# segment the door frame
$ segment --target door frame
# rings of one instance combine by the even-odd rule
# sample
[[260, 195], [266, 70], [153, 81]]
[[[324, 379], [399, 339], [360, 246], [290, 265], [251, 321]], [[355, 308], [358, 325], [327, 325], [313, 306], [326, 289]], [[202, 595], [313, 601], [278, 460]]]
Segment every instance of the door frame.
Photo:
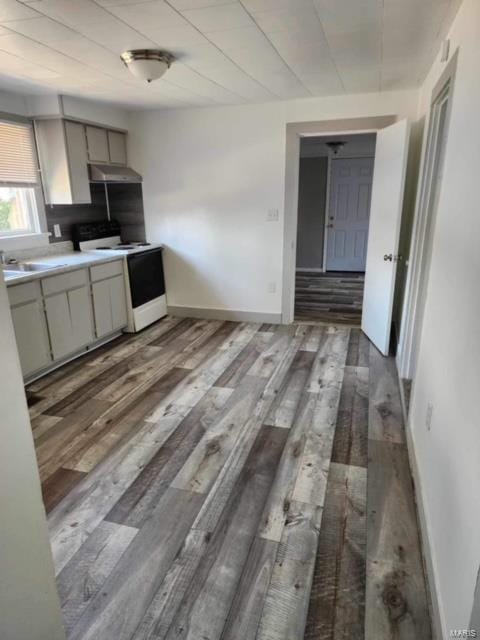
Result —
[[448, 145], [449, 127], [453, 98], [453, 93], [458, 57], [458, 49], [447, 65], [432, 91], [429, 109], [428, 124], [424, 138], [422, 152], [421, 171], [413, 224], [413, 228], [408, 259], [409, 259], [396, 360], [400, 379], [414, 380], [418, 354], [417, 352], [422, 330], [424, 305], [428, 284], [428, 275], [425, 271], [429, 266], [431, 254], [431, 247], [429, 243], [433, 236], [436, 216], [436, 207], [432, 207], [432, 188], [436, 154], [438, 146], [438, 121], [439, 109], [444, 101], [448, 99], [445, 123], [445, 145]]
[[[334, 157], [328, 156], [327, 169], [326, 195], [325, 208], [324, 232], [323, 245], [323, 251], [322, 272], [327, 273], [327, 253], [328, 231], [328, 212], [330, 201], [331, 177], [331, 173], [332, 161], [336, 160], [351, 159], [375, 159], [375, 155], [366, 155], [362, 156], [356, 155], [349, 156], [347, 155], [343, 155], [340, 157]], [[373, 182], [373, 173], [372, 175], [372, 184]]]
[[296, 242], [298, 218], [298, 199], [300, 144], [301, 138], [328, 135], [344, 135], [364, 133], [375, 133], [384, 128], [396, 123], [400, 118], [396, 115], [387, 115], [358, 118], [292, 123], [286, 124], [285, 198], [282, 284], [282, 312], [281, 323], [290, 324], [294, 319], [296, 254]]

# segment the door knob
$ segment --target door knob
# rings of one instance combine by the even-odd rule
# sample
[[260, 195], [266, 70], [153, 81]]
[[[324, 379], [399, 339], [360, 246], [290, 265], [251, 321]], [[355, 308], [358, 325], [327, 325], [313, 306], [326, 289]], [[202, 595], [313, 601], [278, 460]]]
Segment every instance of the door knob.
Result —
[[393, 260], [393, 255], [391, 254], [385, 254], [384, 257], [384, 261], [388, 261], [392, 262]]

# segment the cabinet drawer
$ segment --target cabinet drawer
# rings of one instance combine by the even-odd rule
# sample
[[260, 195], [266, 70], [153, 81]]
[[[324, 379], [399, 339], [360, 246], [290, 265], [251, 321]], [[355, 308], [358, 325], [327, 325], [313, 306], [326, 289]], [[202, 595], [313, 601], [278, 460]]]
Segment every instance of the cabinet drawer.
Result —
[[38, 281], [36, 281], [8, 287], [8, 294], [10, 306], [14, 306], [20, 304], [33, 301], [40, 297], [40, 286]]
[[74, 271], [42, 279], [42, 288], [44, 295], [49, 295], [70, 289], [82, 286], [87, 284], [87, 272], [85, 268], [80, 270]]
[[123, 260], [118, 260], [120, 261], [111, 262], [92, 267], [90, 268], [91, 278], [92, 281], [96, 281], [101, 280], [120, 275], [123, 275]]

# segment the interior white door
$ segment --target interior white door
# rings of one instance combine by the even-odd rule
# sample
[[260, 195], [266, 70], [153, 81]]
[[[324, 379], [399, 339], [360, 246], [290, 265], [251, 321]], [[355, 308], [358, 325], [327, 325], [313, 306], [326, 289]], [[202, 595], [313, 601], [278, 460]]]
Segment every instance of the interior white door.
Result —
[[373, 169], [373, 158], [346, 158], [332, 159], [330, 163], [329, 196], [327, 234], [326, 271], [356, 271], [360, 272], [365, 270]]
[[403, 204], [410, 127], [408, 120], [403, 120], [378, 132], [374, 168], [366, 269], [362, 321], [362, 329], [369, 338], [384, 355], [388, 355], [390, 339], [394, 293], [401, 219]]

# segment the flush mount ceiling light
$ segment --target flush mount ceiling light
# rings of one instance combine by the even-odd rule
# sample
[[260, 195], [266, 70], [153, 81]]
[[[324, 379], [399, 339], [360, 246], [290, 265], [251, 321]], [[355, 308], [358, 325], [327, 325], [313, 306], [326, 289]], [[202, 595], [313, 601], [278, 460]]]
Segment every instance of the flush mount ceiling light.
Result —
[[326, 144], [330, 149], [333, 153], [334, 155], [338, 155], [338, 153], [347, 143], [344, 141], [329, 141], [331, 142], [326, 142]]
[[168, 52], [154, 49], [139, 49], [126, 51], [120, 56], [125, 65], [133, 75], [149, 83], [163, 76], [174, 60], [174, 56]]

